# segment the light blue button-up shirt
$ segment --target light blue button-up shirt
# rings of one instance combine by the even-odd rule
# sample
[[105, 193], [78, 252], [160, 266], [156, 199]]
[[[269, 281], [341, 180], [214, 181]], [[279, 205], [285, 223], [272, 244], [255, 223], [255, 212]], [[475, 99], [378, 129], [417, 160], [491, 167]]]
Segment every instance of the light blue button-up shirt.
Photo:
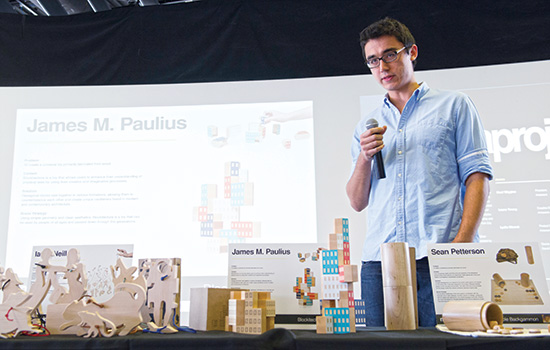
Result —
[[367, 232], [362, 255], [362, 261], [380, 261], [380, 244], [390, 242], [408, 242], [409, 246], [416, 247], [416, 259], [427, 257], [427, 243], [449, 243], [457, 234], [462, 216], [464, 185], [469, 175], [476, 172], [487, 173], [492, 179], [492, 172], [485, 140], [484, 131], [477, 111], [471, 100], [463, 93], [430, 89], [426, 83], [422, 83], [409, 100], [401, 113], [386, 97], [383, 104], [360, 121], [355, 130], [352, 145], [353, 170], [360, 152], [359, 137], [366, 129], [366, 120], [375, 118], [380, 126], [388, 126], [383, 138], [385, 146], [382, 151], [386, 174], [386, 179], [379, 179], [373, 166], [367, 218]]

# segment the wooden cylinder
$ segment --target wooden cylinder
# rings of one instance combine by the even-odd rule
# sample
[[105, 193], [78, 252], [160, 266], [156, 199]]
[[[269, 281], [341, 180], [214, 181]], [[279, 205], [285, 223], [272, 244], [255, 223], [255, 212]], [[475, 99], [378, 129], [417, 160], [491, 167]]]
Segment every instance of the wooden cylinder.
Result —
[[531, 246], [525, 246], [525, 249], [528, 263], [530, 264], [534, 264], [534, 260], [532, 248]]
[[[409, 258], [410, 263], [411, 277], [412, 286], [417, 286], [416, 263], [416, 259], [415, 248], [413, 247], [409, 247], [409, 252], [410, 260]], [[418, 315], [417, 290], [417, 288], [412, 287], [413, 293], [413, 300], [415, 320], [415, 328], [418, 328], [419, 324]]]
[[493, 279], [494, 279], [496, 284], [500, 287], [503, 288], [505, 287], [506, 283], [498, 273], [494, 273], [496, 274], [493, 274]]
[[491, 323], [495, 322], [501, 326], [503, 322], [503, 313], [499, 306], [495, 303], [483, 301], [448, 301], [443, 308], [443, 322], [449, 330], [465, 331], [470, 332], [491, 329]]
[[380, 248], [381, 254], [381, 262], [383, 282], [383, 287], [412, 286], [412, 279], [410, 267], [410, 258], [408, 244], [403, 242], [398, 242], [396, 243], [388, 243], [382, 244]]
[[529, 287], [530, 285], [530, 275], [527, 273], [521, 273], [520, 275], [521, 281], [522, 282], [520, 282], [523, 287]]
[[383, 286], [385, 326], [389, 330], [412, 330], [417, 329], [415, 309], [416, 309], [413, 288], [410, 255], [408, 244], [403, 242], [387, 243], [381, 245], [381, 259]]
[[384, 315], [385, 319], [385, 326], [387, 330], [415, 330], [417, 326], [415, 311], [415, 306], [413, 302], [413, 290], [412, 286], [400, 286], [398, 287], [384, 287], [383, 290], [385, 311]]

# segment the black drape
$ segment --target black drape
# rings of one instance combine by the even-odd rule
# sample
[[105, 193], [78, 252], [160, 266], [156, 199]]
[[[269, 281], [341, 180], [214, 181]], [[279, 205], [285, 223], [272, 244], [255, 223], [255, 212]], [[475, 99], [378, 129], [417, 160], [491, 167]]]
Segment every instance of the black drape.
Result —
[[373, 21], [388, 16], [401, 20], [410, 28], [419, 46], [418, 70], [438, 69], [545, 60], [550, 58], [550, 2], [546, 0], [518, 1], [442, 1], [362, 0], [203, 0], [197, 2], [160, 6], [118, 8], [110, 11], [55, 17], [39, 17], [0, 13], [0, 86], [131, 84], [202, 82], [315, 77], [363, 74], [367, 72], [363, 64], [358, 39], [359, 32]]

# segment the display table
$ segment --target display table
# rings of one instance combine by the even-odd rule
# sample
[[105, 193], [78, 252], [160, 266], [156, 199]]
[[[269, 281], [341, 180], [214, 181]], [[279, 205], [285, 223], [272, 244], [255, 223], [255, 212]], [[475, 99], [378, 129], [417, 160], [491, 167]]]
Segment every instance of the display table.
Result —
[[381, 328], [359, 328], [356, 334], [333, 335], [321, 335], [309, 330], [289, 330], [277, 328], [260, 335], [247, 335], [217, 331], [190, 333], [183, 332], [165, 335], [161, 334], [139, 333], [124, 337], [98, 338], [87, 339], [74, 336], [53, 336], [41, 337], [19, 336], [13, 339], [0, 339], [0, 349], [53, 349], [57, 350], [70, 349], [100, 349], [104, 350], [127, 349], [159, 349], [163, 350], [178, 349], [275, 349], [328, 349], [333, 350], [364, 349], [463, 349], [472, 350], [481, 349], [485, 350], [490, 349], [523, 350], [550, 349], [550, 337], [530, 337], [526, 338], [508, 337], [465, 337], [441, 332], [433, 328], [424, 328], [413, 331], [387, 331]]

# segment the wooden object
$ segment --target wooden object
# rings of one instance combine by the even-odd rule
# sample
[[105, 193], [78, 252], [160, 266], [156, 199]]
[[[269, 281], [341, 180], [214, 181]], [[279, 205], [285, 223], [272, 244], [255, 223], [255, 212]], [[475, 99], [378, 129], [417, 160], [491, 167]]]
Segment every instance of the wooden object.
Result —
[[532, 248], [531, 246], [525, 246], [525, 250], [527, 258], [528, 263], [532, 265], [533, 263], [534, 265], [534, 258]]
[[319, 334], [333, 334], [333, 317], [331, 316], [316, 316], [316, 333]]
[[383, 287], [385, 320], [386, 329], [391, 330], [412, 330], [416, 329], [416, 320], [415, 307], [416, 301], [414, 297], [412, 282], [412, 276], [409, 247], [407, 243], [399, 242], [394, 243], [386, 243], [381, 245], [381, 254]]
[[2, 283], [3, 297], [3, 301], [0, 305], [0, 338], [6, 338], [9, 336], [15, 336], [24, 331], [32, 333], [37, 333], [41, 331], [31, 323], [31, 314], [37, 310], [44, 299], [51, 286], [51, 275], [46, 272], [50, 265], [49, 258], [54, 255], [51, 249], [47, 248], [42, 251], [42, 259], [36, 270], [36, 279], [30, 289], [29, 294], [18, 287], [22, 284], [17, 275], [9, 267], [4, 276], [4, 270], [0, 267], [0, 280]]
[[357, 265], [340, 265], [339, 268], [339, 282], [357, 282], [358, 280], [358, 269]]
[[[60, 331], [76, 326], [77, 330], [85, 322], [81, 317], [81, 312], [85, 311], [92, 314], [97, 314], [96, 323], [102, 324], [104, 318], [113, 323], [117, 330], [118, 335], [123, 336], [128, 334], [142, 323], [142, 319], [140, 311], [145, 302], [146, 294], [145, 290], [137, 284], [129, 283], [122, 283], [115, 288], [115, 292], [112, 298], [101, 304], [97, 303], [91, 298], [74, 301], [67, 306], [63, 312], [63, 318], [67, 321], [60, 326]], [[108, 333], [110, 324], [104, 323], [104, 331]]]
[[[179, 326], [180, 303], [181, 293], [181, 258], [154, 258], [152, 259], [140, 259], [138, 263], [140, 275], [146, 280], [147, 301], [141, 312], [144, 319], [151, 329], [162, 329], [161, 333], [174, 333], [178, 331], [173, 327]], [[126, 273], [122, 268], [119, 278]]]
[[500, 326], [503, 322], [503, 315], [502, 311], [498, 305], [494, 303], [485, 301], [448, 301], [443, 308], [443, 322], [449, 330], [465, 331], [470, 332], [491, 329], [491, 322], [497, 322]]
[[415, 318], [416, 327], [417, 329], [419, 325], [418, 314], [417, 290], [417, 286], [416, 263], [416, 257], [415, 248], [413, 247], [409, 247], [410, 266], [411, 268], [411, 281], [413, 288], [413, 292], [414, 308]]
[[199, 331], [218, 330], [225, 330], [225, 317], [228, 316], [228, 301], [230, 298], [231, 291], [242, 291], [238, 289], [216, 288], [190, 288], [190, 303], [189, 326], [194, 329]]
[[260, 334], [274, 328], [275, 322], [275, 300], [271, 300], [271, 292], [256, 292], [247, 291], [243, 292], [231, 292], [228, 304], [228, 310], [229, 316], [226, 322], [226, 328], [238, 333], [253, 334]]

